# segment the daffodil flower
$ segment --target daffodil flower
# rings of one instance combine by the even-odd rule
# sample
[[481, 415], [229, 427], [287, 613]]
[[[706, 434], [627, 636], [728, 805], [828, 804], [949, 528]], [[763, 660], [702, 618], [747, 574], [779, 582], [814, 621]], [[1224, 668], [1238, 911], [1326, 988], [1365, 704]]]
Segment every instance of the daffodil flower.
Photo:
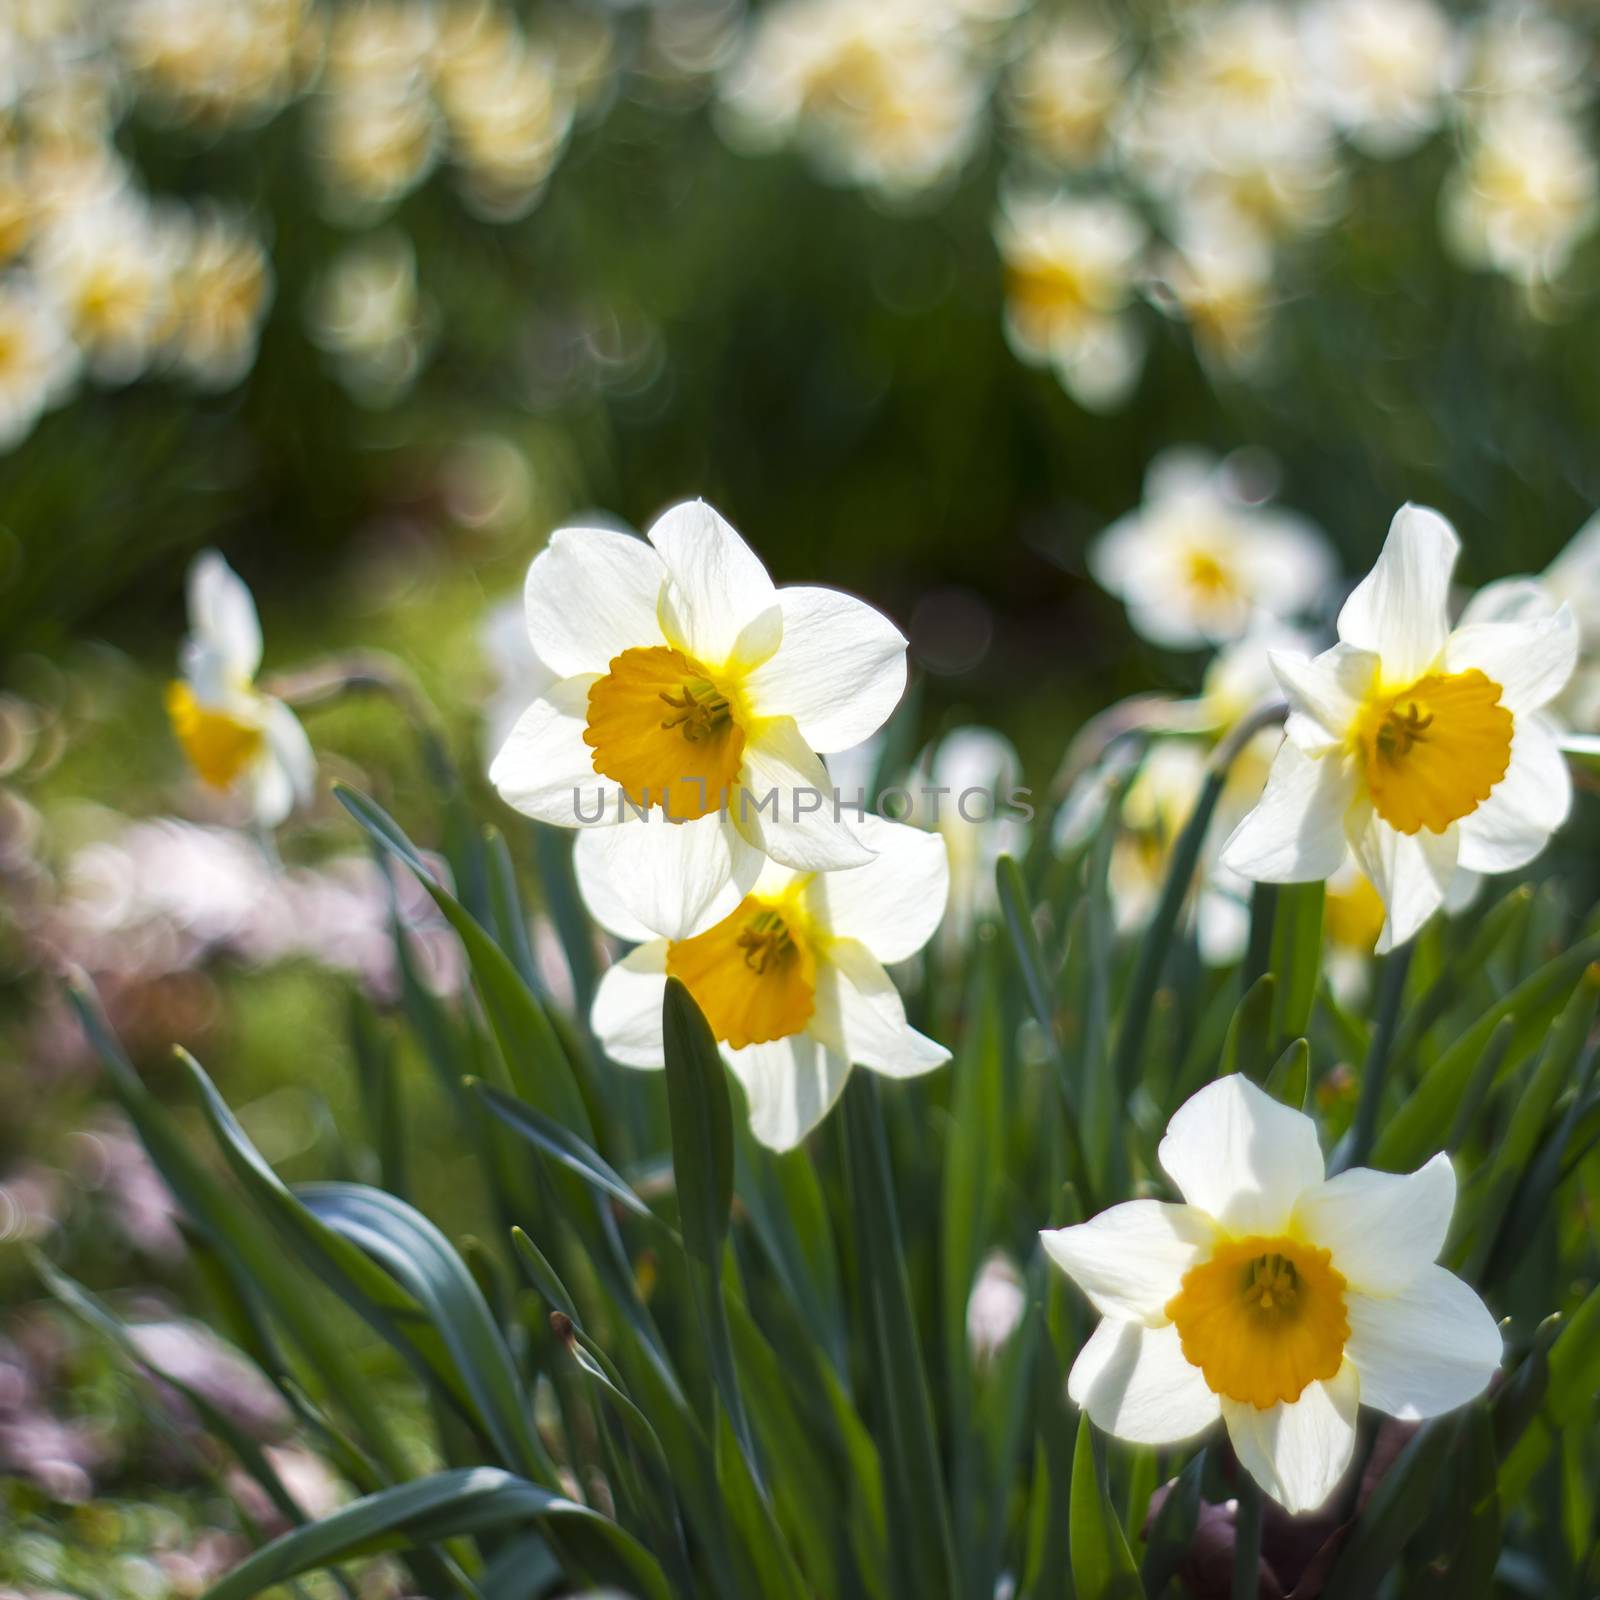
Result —
[[728, 914], [755, 882], [766, 856], [805, 873], [862, 865], [872, 855], [851, 825], [816, 752], [843, 749], [868, 737], [882, 724], [904, 691], [906, 640], [885, 617], [858, 599], [825, 588], [775, 588], [761, 562], [727, 522], [701, 501], [670, 509], [649, 530], [649, 542], [605, 529], [560, 529], [530, 567], [524, 595], [533, 653], [552, 676], [521, 716], [491, 766], [490, 777], [508, 804], [546, 823], [596, 830], [609, 873], [638, 919], [658, 934], [678, 938], [701, 932]]
[[196, 773], [212, 790], [247, 793], [255, 821], [262, 827], [275, 827], [312, 794], [316, 759], [303, 729], [290, 708], [253, 685], [262, 654], [261, 630], [251, 592], [219, 553], [209, 550], [196, 558], [189, 572], [187, 592], [190, 631], [180, 651], [181, 678], [168, 684], [165, 704], [173, 731]]
[[1203, 452], [1177, 448], [1157, 457], [1146, 476], [1143, 506], [1112, 523], [1088, 551], [1089, 567], [1099, 584], [1126, 604], [1133, 627], [1145, 638], [1166, 648], [1187, 649], [1234, 640], [1265, 619], [1287, 620], [1313, 603], [1335, 574], [1331, 553], [1321, 533], [1306, 519], [1251, 498], [1233, 461], [1215, 462]]
[[895, 1077], [918, 1076], [947, 1062], [950, 1052], [912, 1028], [886, 965], [911, 957], [930, 940], [945, 909], [949, 883], [946, 847], [938, 834], [868, 816], [855, 824], [876, 856], [861, 867], [824, 873], [800, 873], [771, 861], [733, 911], [703, 933], [684, 939], [658, 938], [634, 918], [591, 833], [580, 836], [576, 857], [580, 889], [595, 919], [621, 939], [645, 941], [605, 973], [596, 995], [590, 1023], [609, 1057], [639, 1069], [663, 1067], [662, 1008], [667, 976], [680, 978], [699, 1005], [747, 1095], [752, 1128], [760, 1142], [780, 1151], [793, 1148], [821, 1121], [841, 1093], [853, 1063]]
[[1274, 652], [1271, 663], [1291, 707], [1285, 734], [1259, 805], [1241, 823], [1224, 848], [1223, 864], [1256, 881], [1291, 882], [1322, 880], [1339, 870], [1347, 841], [1388, 908], [1379, 952], [1409, 940], [1445, 901], [1458, 872], [1497, 873], [1523, 866], [1537, 855], [1571, 808], [1571, 784], [1555, 727], [1539, 711], [1560, 693], [1574, 670], [1579, 635], [1570, 609], [1564, 606], [1532, 620], [1448, 625], [1448, 590], [1459, 543], [1449, 524], [1435, 512], [1407, 505], [1397, 514], [1377, 564], [1347, 600], [1338, 618], [1339, 644], [1313, 658]]
[[1409, 1176], [1353, 1168], [1327, 1180], [1314, 1123], [1235, 1074], [1204, 1087], [1173, 1115], [1158, 1156], [1185, 1204], [1140, 1199], [1112, 1207], [1084, 1224], [1041, 1234], [1043, 1245], [1104, 1318], [1076, 1357], [1067, 1391], [1103, 1431], [1132, 1442], [1168, 1446], [1196, 1437], [1221, 1419], [1240, 1464], [1289, 1512], [1312, 1511], [1328, 1498], [1352, 1461], [1360, 1403], [1405, 1420], [1428, 1418], [1457, 1408], [1485, 1390], [1502, 1357], [1498, 1325], [1474, 1290], [1435, 1262], [1445, 1240], [1457, 1191], [1453, 1169], [1443, 1153]]

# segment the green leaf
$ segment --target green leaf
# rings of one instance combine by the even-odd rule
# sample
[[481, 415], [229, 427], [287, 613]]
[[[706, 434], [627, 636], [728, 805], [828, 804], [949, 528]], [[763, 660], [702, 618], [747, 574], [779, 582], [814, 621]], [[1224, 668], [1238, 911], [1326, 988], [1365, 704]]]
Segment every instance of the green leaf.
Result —
[[1309, 1101], [1310, 1085], [1310, 1049], [1308, 1040], [1303, 1037], [1294, 1040], [1287, 1046], [1267, 1075], [1264, 1086], [1267, 1092], [1284, 1104], [1294, 1109], [1304, 1111]]
[[566, 1543], [582, 1554], [585, 1568], [597, 1577], [638, 1588], [653, 1600], [671, 1600], [660, 1565], [630, 1534], [596, 1512], [496, 1468], [480, 1467], [442, 1472], [359, 1499], [318, 1522], [287, 1533], [249, 1558], [206, 1593], [203, 1600], [246, 1600], [293, 1577], [342, 1562], [409, 1546], [432, 1547], [449, 1538], [540, 1522], [561, 1524]]
[[1112, 1506], [1099, 1469], [1093, 1428], [1086, 1414], [1080, 1420], [1074, 1454], [1069, 1503], [1069, 1544], [1072, 1579], [1077, 1600], [1141, 1600], [1144, 1590], [1120, 1521]]
[[612, 1167], [579, 1137], [532, 1106], [478, 1079], [468, 1079], [465, 1086], [500, 1120], [548, 1156], [577, 1175], [600, 1195], [615, 1202], [631, 1213], [665, 1229], [666, 1225]]
[[1175, 1576], [1190, 1547], [1198, 1521], [1202, 1498], [1202, 1487], [1206, 1464], [1206, 1451], [1202, 1448], [1189, 1461], [1173, 1483], [1150, 1529], [1140, 1573], [1145, 1591], [1149, 1596], [1160, 1596]]
[[1450, 1127], [1457, 1108], [1473, 1080], [1475, 1070], [1498, 1025], [1507, 1018], [1515, 1018], [1515, 1032], [1501, 1071], [1510, 1071], [1540, 1044], [1549, 1021], [1562, 1007], [1587, 966], [1600, 958], [1600, 936], [1592, 935], [1565, 950], [1485, 1010], [1435, 1062], [1406, 1101], [1390, 1117], [1372, 1149], [1371, 1164], [1389, 1171], [1412, 1171], [1439, 1147], [1440, 1131]]
[[1455, 1442], [1456, 1420], [1448, 1416], [1425, 1423], [1382, 1478], [1367, 1505], [1356, 1520], [1321, 1600], [1371, 1600], [1407, 1543], [1426, 1518], [1440, 1484], [1446, 1477]]
[[1052, 997], [1052, 985], [1047, 975], [1046, 964], [1033, 921], [1030, 903], [1018, 863], [1009, 856], [1002, 855], [996, 865], [996, 885], [1003, 919], [1035, 1019], [1054, 1050], [1060, 1055]]
[[321, 1183], [299, 1186], [293, 1193], [311, 1215], [365, 1254], [413, 1298], [445, 1346], [459, 1381], [471, 1397], [475, 1416], [503, 1460], [524, 1473], [554, 1482], [554, 1469], [531, 1426], [531, 1409], [510, 1353], [478, 1285], [464, 1261], [433, 1223], [398, 1198], [358, 1184]]
[[1502, 1544], [1502, 1518], [1496, 1478], [1495, 1436], [1488, 1405], [1480, 1401], [1462, 1416], [1441, 1509], [1431, 1532], [1432, 1553], [1421, 1563], [1413, 1584], [1418, 1600], [1492, 1600], [1495, 1590], [1495, 1571]]
[[857, 1220], [856, 1250], [866, 1327], [868, 1368], [882, 1419], [879, 1441], [889, 1508], [889, 1535], [896, 1595], [928, 1600], [955, 1595], [954, 1545], [921, 1344], [911, 1303], [896, 1198], [875, 1084], [870, 1073], [856, 1072], [847, 1083], [838, 1111], [851, 1216]]
[[1276, 918], [1274, 922], [1270, 970], [1279, 977], [1271, 1028], [1275, 1046], [1307, 1034], [1320, 975], [1324, 920], [1325, 884], [1319, 882], [1278, 886]]
[[[674, 1174], [684, 1245], [695, 1284], [698, 1310], [707, 1342], [714, 1381], [752, 1471], [755, 1467], [754, 1447], [737, 1380], [722, 1284], [722, 1255], [729, 1227], [733, 1188], [732, 1117], [727, 1072], [710, 1027], [684, 984], [669, 976], [663, 1002], [663, 1039]], [[711, 1417], [706, 1432], [715, 1438], [715, 1422]]]
[[514, 1088], [523, 1099], [593, 1142], [590, 1120], [571, 1064], [547, 1015], [511, 958], [476, 919], [440, 882], [392, 818], [372, 801], [343, 786], [335, 784], [334, 795], [371, 837], [410, 869], [462, 941], [477, 990], [497, 1040]]
[[1226, 1035], [1218, 1075], [1223, 1076], [1238, 1072], [1258, 1084], [1263, 1082], [1272, 1063], [1272, 1018], [1276, 1001], [1277, 981], [1275, 975], [1268, 973], [1258, 978], [1243, 997], [1235, 1011]]

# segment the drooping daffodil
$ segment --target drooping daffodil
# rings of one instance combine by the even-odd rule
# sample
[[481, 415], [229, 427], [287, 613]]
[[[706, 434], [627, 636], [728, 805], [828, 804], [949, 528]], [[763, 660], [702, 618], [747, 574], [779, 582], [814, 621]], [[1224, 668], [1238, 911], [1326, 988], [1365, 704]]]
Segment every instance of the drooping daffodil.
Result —
[[821, 1121], [840, 1094], [853, 1064], [894, 1077], [918, 1076], [947, 1062], [949, 1051], [910, 1027], [900, 994], [884, 967], [910, 958], [931, 939], [945, 910], [949, 884], [946, 847], [941, 835], [868, 815], [855, 824], [874, 856], [861, 867], [822, 873], [798, 872], [771, 860], [735, 909], [706, 931], [682, 940], [658, 937], [632, 915], [596, 833], [581, 834], [576, 853], [579, 886], [590, 911], [603, 928], [639, 946], [605, 973], [596, 995], [590, 1022], [606, 1053], [620, 1064], [641, 1068], [663, 1067], [662, 1016], [666, 978], [681, 979], [701, 1009], [747, 1096], [752, 1129], [759, 1141], [779, 1151], [793, 1148]]
[[1313, 658], [1276, 651], [1270, 660], [1290, 707], [1286, 730], [1261, 800], [1225, 844], [1223, 864], [1255, 881], [1298, 882], [1326, 879], [1340, 868], [1347, 842], [1388, 908], [1379, 953], [1408, 941], [1446, 900], [1458, 872], [1497, 873], [1521, 867], [1537, 856], [1570, 809], [1571, 783], [1555, 727], [1540, 711], [1564, 689], [1576, 662], [1579, 630], [1566, 605], [1526, 621], [1449, 623], [1449, 586], [1460, 542], [1438, 513], [1408, 505], [1397, 514], [1376, 566], [1347, 599], [1337, 621], [1339, 643]]
[[1175, 1113], [1159, 1148], [1159, 1162], [1184, 1199], [1181, 1205], [1143, 1198], [1117, 1205], [1080, 1225], [1042, 1233], [1045, 1249], [1087, 1296], [1103, 1319], [1076, 1358], [1068, 1391], [1099, 1428], [1121, 1439], [1152, 1445], [1180, 1444], [1222, 1421], [1238, 1460], [1269, 1495], [1294, 1514], [1325, 1503], [1352, 1461], [1359, 1404], [1411, 1421], [1451, 1411], [1483, 1393], [1502, 1358], [1502, 1340], [1494, 1319], [1475, 1291], [1437, 1262], [1450, 1222], [1457, 1187], [1450, 1161], [1443, 1153], [1406, 1176], [1354, 1167], [1327, 1179], [1314, 1123], [1236, 1074], [1208, 1084]]
[[251, 591], [217, 551], [205, 551], [194, 560], [187, 585], [189, 631], [180, 653], [181, 677], [168, 685], [165, 705], [172, 728], [189, 761], [205, 785], [217, 791], [246, 793], [255, 823], [268, 829], [282, 822], [296, 806], [310, 799], [315, 779], [315, 758], [306, 734], [292, 711], [281, 701], [261, 692], [253, 683], [262, 656], [262, 635]]
[[637, 920], [664, 937], [687, 938], [726, 918], [755, 883], [767, 856], [803, 874], [863, 865], [872, 855], [840, 805], [819, 755], [866, 740], [886, 719], [904, 690], [906, 640], [888, 619], [859, 599], [822, 587], [775, 588], [764, 566], [735, 530], [707, 504], [692, 501], [669, 510], [649, 529], [648, 540], [594, 527], [560, 529], [531, 565], [525, 588], [526, 620], [534, 654], [552, 676], [524, 711], [490, 767], [490, 777], [507, 803], [544, 822], [594, 831], [610, 877]]

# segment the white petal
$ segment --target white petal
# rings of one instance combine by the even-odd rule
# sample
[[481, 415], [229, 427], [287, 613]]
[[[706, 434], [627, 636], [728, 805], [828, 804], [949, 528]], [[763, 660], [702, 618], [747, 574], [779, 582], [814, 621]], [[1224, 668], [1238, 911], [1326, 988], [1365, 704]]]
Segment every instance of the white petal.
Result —
[[592, 749], [583, 739], [588, 714], [587, 699], [594, 676], [562, 678], [532, 702], [519, 718], [490, 767], [489, 777], [506, 803], [526, 814], [561, 827], [593, 825], [597, 808], [603, 821], [616, 822], [618, 787], [595, 772]]
[[1242, 1465], [1273, 1499], [1293, 1514], [1315, 1510], [1325, 1502], [1346, 1472], [1353, 1456], [1359, 1401], [1366, 1398], [1352, 1362], [1348, 1359], [1335, 1379], [1310, 1383], [1296, 1402], [1261, 1410], [1248, 1403], [1224, 1399], [1220, 1405], [1232, 1445]]
[[1184, 1358], [1175, 1326], [1153, 1328], [1107, 1318], [1100, 1323], [1077, 1356], [1068, 1379], [1068, 1395], [1102, 1431], [1129, 1442], [1160, 1445], [1181, 1443], [1207, 1430], [1221, 1415], [1219, 1397], [1206, 1385], [1202, 1372]]
[[270, 824], [258, 813], [258, 819], [270, 826], [282, 820], [295, 803], [306, 804], [311, 798], [315, 789], [316, 760], [313, 748], [300, 722], [289, 707], [276, 699], [261, 697], [262, 730], [266, 739], [269, 760], [281, 774], [290, 803]]
[[1496, 580], [1480, 589], [1469, 599], [1458, 620], [1457, 632], [1474, 625], [1536, 622], [1553, 614], [1560, 602], [1542, 579], [1520, 576]]
[[1600, 513], [1596, 513], [1583, 526], [1546, 570], [1544, 577], [1545, 584], [1557, 595], [1571, 603], [1579, 616], [1582, 629], [1587, 635], [1600, 621]]
[[590, 1015], [590, 1026], [606, 1055], [621, 1065], [644, 1069], [660, 1069], [664, 1064], [662, 1017], [665, 990], [667, 941], [657, 940], [639, 947], [605, 971], [597, 988]]
[[1440, 835], [1423, 828], [1413, 835], [1401, 834], [1368, 808], [1364, 817], [1353, 812], [1348, 837], [1359, 863], [1385, 903], [1388, 915], [1376, 949], [1380, 955], [1410, 940], [1442, 905], [1455, 874], [1460, 844], [1459, 828], [1453, 825]]
[[738, 791], [729, 802], [736, 825], [752, 845], [798, 871], [827, 871], [864, 865], [872, 859], [872, 851], [861, 842], [836, 799], [824, 764], [804, 742], [792, 718], [775, 718], [748, 730]]
[[1570, 608], [1564, 605], [1554, 613], [1535, 622], [1480, 623], [1458, 628], [1450, 637], [1444, 654], [1447, 671], [1460, 672], [1476, 668], [1501, 687], [1501, 702], [1514, 713], [1533, 710], [1551, 701], [1566, 687], [1576, 667], [1580, 640], [1577, 622]]
[[771, 655], [781, 641], [784, 623], [776, 590], [763, 564], [731, 525], [702, 500], [669, 508], [652, 526], [648, 535], [665, 565], [669, 580], [660, 597], [659, 615], [662, 628], [673, 645], [713, 669], [731, 664], [749, 670]]
[[1296, 725], [1287, 731], [1291, 739], [1312, 754], [1342, 743], [1378, 668], [1378, 657], [1351, 645], [1339, 644], [1310, 659], [1287, 651], [1269, 650], [1268, 657], [1273, 673], [1287, 698]]
[[1273, 761], [1262, 798], [1228, 838], [1221, 855], [1222, 865], [1246, 878], [1265, 882], [1307, 882], [1326, 878], [1336, 871], [1346, 856], [1345, 820], [1357, 783], [1349, 763], [1336, 751], [1314, 758], [1286, 738]]
[[1502, 1338], [1493, 1316], [1473, 1289], [1443, 1267], [1431, 1264], [1400, 1292], [1383, 1298], [1352, 1293], [1346, 1301], [1351, 1332], [1345, 1352], [1360, 1370], [1363, 1402], [1407, 1421], [1436, 1416], [1468, 1402], [1484, 1391], [1502, 1359]]
[[869, 815], [858, 821], [855, 829], [865, 844], [878, 853], [873, 860], [859, 867], [816, 875], [806, 888], [806, 904], [811, 916], [834, 936], [859, 940], [880, 962], [891, 964], [908, 958], [928, 943], [944, 914], [949, 894], [948, 848], [942, 835]]
[[730, 821], [715, 811], [688, 823], [669, 823], [653, 811], [645, 819], [588, 831], [584, 857], [593, 880], [604, 880], [597, 905], [590, 903], [599, 921], [601, 909], [616, 919], [615, 931], [626, 938], [625, 929], [642, 927], [657, 936], [679, 941], [706, 930], [730, 914], [758, 880], [764, 858], [743, 839]]
[[628, 648], [658, 646], [665, 643], [657, 617], [658, 602], [667, 574], [658, 554], [640, 538], [608, 529], [566, 528], [557, 530], [529, 568], [524, 595], [527, 625], [534, 652], [559, 677], [606, 673], [612, 660]]
[[887, 617], [854, 596], [823, 588], [792, 587], [776, 591], [783, 618], [782, 641], [775, 653], [744, 680], [744, 694], [759, 716], [793, 716], [806, 742], [816, 751], [839, 751], [867, 739], [881, 727], [902, 697], [906, 681], [906, 639]]
[[248, 588], [218, 551], [208, 550], [196, 557], [189, 570], [187, 585], [187, 603], [191, 633], [197, 642], [221, 658], [229, 678], [236, 682], [252, 680], [261, 662], [262, 638], [256, 607]]
[[1159, 1148], [1157, 1159], [1189, 1204], [1211, 1215], [1233, 1232], [1273, 1234], [1283, 1231], [1301, 1193], [1323, 1181], [1324, 1163], [1313, 1121], [1277, 1101], [1239, 1074], [1230, 1074], [1202, 1088], [1174, 1114]]
[[1143, 1199], [1118, 1204], [1080, 1225], [1040, 1232], [1046, 1252], [1068, 1274], [1103, 1316], [1154, 1326], [1166, 1322], [1165, 1306], [1179, 1291], [1183, 1275], [1209, 1253], [1217, 1234], [1211, 1219], [1193, 1207]]
[[[613, 835], [621, 833], [623, 828], [594, 828], [579, 830], [573, 851], [574, 871], [580, 894], [589, 913], [605, 931], [628, 943], [644, 944], [660, 936], [638, 919], [617, 889], [614, 882], [613, 851], [609, 848]], [[642, 823], [631, 823], [624, 826], [644, 827]], [[655, 836], [651, 835], [648, 842], [653, 845]]]
[[1406, 684], [1425, 674], [1443, 651], [1448, 633], [1449, 584], [1460, 543], [1449, 523], [1435, 511], [1407, 504], [1395, 516], [1378, 562], [1341, 608], [1337, 626], [1340, 640], [1381, 656], [1385, 680]]
[[1480, 873], [1506, 872], [1524, 866], [1543, 851], [1552, 833], [1565, 821], [1572, 804], [1572, 779], [1557, 732], [1536, 713], [1516, 717], [1508, 770], [1486, 800], [1458, 823], [1461, 868]]
[[817, 963], [815, 1009], [808, 1030], [845, 1060], [896, 1077], [917, 1076], [943, 1065], [951, 1058], [949, 1050], [913, 1029], [907, 1021], [901, 996], [882, 965], [864, 946], [849, 938], [832, 942]]
[[839, 1097], [850, 1071], [850, 1064], [807, 1035], [799, 1034], [780, 1040], [722, 1052], [746, 1091], [751, 1128], [760, 1143], [780, 1152], [794, 1149], [818, 1125]]
[[1349, 1169], [1302, 1195], [1294, 1212], [1299, 1230], [1310, 1242], [1331, 1252], [1333, 1266], [1356, 1292], [1377, 1294], [1392, 1293], [1402, 1288], [1436, 1260], [1444, 1244], [1455, 1202], [1456, 1180], [1448, 1154], [1441, 1152], [1416, 1172], [1401, 1175], [1360, 1168]]

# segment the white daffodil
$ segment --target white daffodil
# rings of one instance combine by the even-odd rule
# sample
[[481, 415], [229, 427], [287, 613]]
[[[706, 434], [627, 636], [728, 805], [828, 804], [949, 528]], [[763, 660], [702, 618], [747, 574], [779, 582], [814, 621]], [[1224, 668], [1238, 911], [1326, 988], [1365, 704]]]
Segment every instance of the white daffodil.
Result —
[[1127, 605], [1133, 627], [1151, 643], [1184, 650], [1239, 637], [1261, 616], [1284, 620], [1307, 608], [1324, 592], [1335, 571], [1332, 556], [1320, 532], [1307, 519], [1249, 498], [1232, 463], [1216, 464], [1201, 452], [1175, 449], [1156, 458], [1146, 476], [1143, 505], [1111, 525], [1089, 549], [1089, 567], [1097, 582]]
[[1009, 75], [1009, 104], [1011, 119], [1031, 150], [1065, 167], [1082, 167], [1101, 156], [1112, 118], [1124, 93], [1133, 58], [1122, 33], [1087, 15], [1071, 15], [1051, 23], [1016, 60]]
[[580, 836], [576, 860], [580, 889], [595, 920], [623, 940], [646, 940], [604, 974], [594, 1002], [590, 1023], [608, 1056], [624, 1065], [657, 1069], [663, 1065], [662, 1014], [666, 978], [677, 977], [695, 998], [746, 1093], [753, 1133], [777, 1151], [794, 1148], [837, 1101], [853, 1063], [896, 1078], [920, 1075], [947, 1062], [950, 1052], [912, 1028], [885, 965], [909, 959], [930, 940], [945, 910], [949, 881], [945, 847], [940, 836], [868, 815], [855, 824], [875, 857], [862, 867], [823, 873], [798, 873], [771, 860], [734, 910], [702, 934], [679, 941], [656, 937], [632, 915], [625, 884], [617, 881], [592, 832]]
[[1314, 1122], [1277, 1102], [1241, 1076], [1231, 1075], [1201, 1089], [1173, 1116], [1159, 1150], [1160, 1163], [1186, 1203], [1139, 1199], [1113, 1207], [1084, 1224], [1041, 1234], [1046, 1251], [1080, 1287], [1103, 1319], [1077, 1356], [1067, 1391], [1101, 1430], [1140, 1444], [1171, 1445], [1196, 1437], [1221, 1419], [1240, 1463], [1270, 1496], [1294, 1514], [1325, 1503], [1353, 1459], [1358, 1404], [1410, 1421], [1453, 1411], [1484, 1391], [1502, 1359], [1501, 1332], [1476, 1292], [1438, 1264], [1457, 1191], [1453, 1169], [1443, 1153], [1409, 1176], [1353, 1168], [1327, 1180]]
[[1235, 372], [1249, 368], [1258, 358], [1273, 307], [1275, 262], [1273, 249], [1260, 230], [1227, 205], [1186, 208], [1173, 230], [1174, 246], [1160, 253], [1148, 291], [1159, 309], [1186, 322], [1201, 356], [1209, 366]]
[[20, 275], [0, 282], [0, 451], [8, 450], [28, 436], [44, 412], [68, 398], [80, 368], [78, 354], [55, 311], [27, 280]]
[[1132, 308], [1134, 280], [1146, 241], [1146, 227], [1129, 207], [1110, 197], [1012, 196], [1005, 202], [994, 230], [1004, 269], [1007, 338], [1018, 357], [1030, 363], [1052, 366], [1063, 387], [1083, 407], [1097, 411], [1113, 410], [1129, 396], [1142, 368], [1144, 345]]
[[189, 634], [181, 650], [182, 677], [168, 685], [166, 707], [175, 735], [199, 777], [212, 789], [247, 793], [256, 822], [264, 828], [277, 825], [312, 794], [316, 762], [304, 730], [287, 705], [257, 690], [253, 681], [261, 660], [262, 640], [256, 609], [248, 588], [216, 551], [206, 551], [191, 565], [188, 581]]
[[1600, 734], [1600, 513], [1590, 518], [1541, 575], [1511, 577], [1488, 584], [1472, 597], [1461, 617], [1461, 623], [1532, 621], [1567, 604], [1577, 620], [1580, 652], [1579, 666], [1566, 690], [1551, 704], [1552, 711], [1580, 737]]
[[557, 826], [595, 828], [613, 880], [646, 926], [670, 938], [700, 933], [729, 914], [755, 882], [765, 855], [802, 873], [860, 866], [872, 853], [849, 824], [817, 753], [855, 745], [881, 726], [904, 691], [906, 640], [886, 618], [860, 600], [822, 587], [775, 588], [762, 563], [727, 522], [701, 501], [666, 511], [644, 540], [604, 529], [560, 529], [530, 567], [524, 595], [532, 650], [555, 677], [523, 714], [490, 768], [491, 780], [514, 808]]
[[1441, 192], [1442, 218], [1446, 242], [1464, 266], [1495, 271], [1530, 289], [1549, 283], [1563, 271], [1580, 241], [1594, 229], [1600, 217], [1600, 171], [1584, 131], [1575, 118], [1541, 105], [1515, 99], [1489, 112], [1479, 122], [1464, 158]]
[[1527, 622], [1468, 623], [1451, 631], [1448, 618], [1449, 584], [1460, 542], [1448, 523], [1435, 512], [1407, 505], [1397, 514], [1377, 564], [1347, 600], [1338, 618], [1339, 644], [1314, 658], [1275, 652], [1271, 661], [1291, 710], [1262, 800], [1224, 847], [1223, 863], [1257, 881], [1291, 882], [1324, 879], [1340, 868], [1347, 840], [1389, 911], [1379, 951], [1408, 941], [1444, 902], [1458, 871], [1499, 873], [1523, 866], [1538, 854], [1570, 809], [1571, 785], [1555, 729], [1540, 712], [1567, 685], [1576, 661], [1578, 629], [1567, 606]]
[[1304, 15], [1307, 59], [1315, 65], [1310, 80], [1332, 118], [1364, 152], [1377, 157], [1396, 157], [1415, 147], [1437, 126], [1449, 80], [1453, 39], [1450, 21], [1430, 0], [1318, 0]]

